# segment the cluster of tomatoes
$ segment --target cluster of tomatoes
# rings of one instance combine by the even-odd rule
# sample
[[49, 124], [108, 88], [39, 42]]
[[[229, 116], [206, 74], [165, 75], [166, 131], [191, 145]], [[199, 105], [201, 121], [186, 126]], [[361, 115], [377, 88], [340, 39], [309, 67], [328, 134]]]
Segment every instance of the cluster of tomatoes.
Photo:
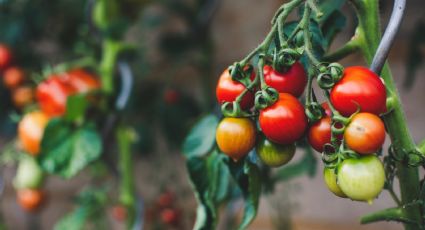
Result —
[[147, 209], [146, 216], [148, 222], [155, 222], [152, 224], [158, 224], [163, 225], [177, 229], [180, 229], [182, 226], [181, 218], [182, 214], [181, 210], [177, 207], [175, 193], [170, 190], [166, 190], [160, 194], [155, 201], [155, 204]]
[[[236, 161], [241, 160], [255, 147], [257, 155], [265, 165], [272, 167], [282, 166], [291, 160], [296, 150], [295, 143], [305, 136], [311, 146], [325, 157], [332, 156], [331, 163], [324, 160], [326, 164], [324, 175], [326, 184], [332, 192], [341, 197], [348, 197], [354, 200], [365, 201], [371, 201], [381, 192], [385, 179], [385, 174], [383, 166], [376, 154], [381, 148], [385, 140], [385, 127], [379, 115], [386, 112], [386, 89], [380, 77], [366, 68], [358, 66], [346, 68], [342, 73], [341, 77], [328, 92], [330, 104], [326, 103], [322, 104], [320, 120], [310, 120], [306, 114], [306, 110], [298, 99], [302, 95], [308, 80], [306, 72], [300, 62], [296, 62], [291, 66], [279, 71], [268, 65], [264, 65], [262, 83], [266, 83], [268, 87], [252, 87], [237, 78], [233, 78], [231, 69], [224, 71], [217, 84], [216, 93], [218, 102], [223, 105], [222, 109], [232, 103], [233, 107], [239, 106], [243, 110], [248, 112], [240, 115], [225, 117], [219, 124], [216, 130], [216, 141], [220, 151]], [[262, 94], [265, 88], [270, 92], [274, 90], [278, 92], [278, 98], [272, 103], [264, 107], [257, 107], [257, 95]], [[253, 71], [247, 74], [253, 83], [256, 76]]]

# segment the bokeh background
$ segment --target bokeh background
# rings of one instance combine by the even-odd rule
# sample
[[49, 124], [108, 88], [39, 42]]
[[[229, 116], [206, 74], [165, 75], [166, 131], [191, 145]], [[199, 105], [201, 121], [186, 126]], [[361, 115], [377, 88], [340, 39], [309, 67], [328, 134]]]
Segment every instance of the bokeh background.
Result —
[[[177, 204], [182, 211], [185, 229], [190, 229], [195, 217], [196, 203], [186, 176], [184, 158], [180, 152], [181, 141], [192, 123], [209, 108], [208, 104], [214, 96], [214, 84], [220, 74], [227, 66], [240, 59], [257, 45], [269, 30], [270, 20], [281, 1], [273, 0], [221, 0], [212, 16], [204, 15], [208, 20], [205, 31], [196, 27], [199, 22], [194, 19], [183, 19], [180, 14], [156, 2], [151, 2], [137, 15], [137, 19], [126, 36], [128, 40], [137, 43], [139, 54], [131, 64], [137, 78], [134, 94], [130, 106], [129, 116], [137, 128], [139, 143], [134, 151], [138, 156], [136, 165], [137, 191], [144, 199], [147, 208], [154, 203], [159, 194], [167, 190], [173, 191]], [[250, 228], [254, 230], [285, 229], [319, 230], [324, 229], [365, 230], [380, 229], [393, 230], [402, 229], [401, 225], [390, 223], [380, 223], [363, 226], [359, 224], [359, 218], [364, 214], [377, 210], [390, 207], [393, 203], [388, 193], [384, 191], [372, 205], [337, 198], [326, 189], [322, 175], [323, 164], [319, 163], [315, 177], [304, 176], [279, 184], [274, 195], [262, 197], [258, 217]], [[416, 78], [414, 84], [409, 88], [404, 87], [409, 49], [415, 29], [419, 22], [425, 23], [424, 11], [425, 7], [423, 0], [409, 0], [405, 19], [390, 55], [389, 59], [396, 82], [399, 87], [409, 126], [416, 141], [421, 141], [425, 136], [424, 107], [425, 91], [425, 68], [419, 68], [415, 74]], [[27, 229], [35, 223], [42, 229], [51, 229], [54, 223], [73, 207], [72, 198], [89, 180], [85, 171], [70, 181], [64, 181], [59, 178], [49, 177], [46, 188], [49, 193], [49, 201], [45, 208], [34, 217], [24, 213], [16, 203], [14, 191], [11, 182], [15, 172], [15, 166], [6, 166], [2, 168], [5, 187], [0, 199], [0, 204], [3, 220], [10, 229]], [[44, 39], [32, 41], [20, 40], [12, 46], [17, 47], [26, 42], [30, 43], [25, 45], [49, 64], [54, 64], [66, 59], [67, 55], [75, 46], [61, 46], [56, 44], [57, 37], [44, 38], [40, 35]], [[355, 25], [350, 8], [346, 6], [344, 11], [349, 19], [347, 26], [337, 39], [333, 47], [337, 48], [351, 37]], [[234, 214], [239, 215], [243, 207], [242, 202], [236, 202], [230, 207], [224, 208], [219, 229], [229, 229], [226, 221]], [[2, 143], [9, 141], [13, 135], [13, 122], [4, 121]], [[392, 9], [392, 1], [382, 0], [382, 17], [385, 24]], [[354, 55], [341, 61], [345, 66], [364, 64], [360, 56]], [[75, 27], [58, 28], [58, 34], [67, 32], [72, 34]], [[112, 221], [111, 229], [119, 229], [124, 228], [120, 224]], [[55, 14], [65, 9], [63, 5], [53, 9]], [[8, 106], [3, 103], [2, 113], [9, 114]], [[41, 1], [37, 7], [48, 7], [46, 1]], [[68, 18], [71, 25], [80, 19]], [[425, 44], [419, 50], [425, 57]], [[8, 100], [7, 95], [0, 100]]]

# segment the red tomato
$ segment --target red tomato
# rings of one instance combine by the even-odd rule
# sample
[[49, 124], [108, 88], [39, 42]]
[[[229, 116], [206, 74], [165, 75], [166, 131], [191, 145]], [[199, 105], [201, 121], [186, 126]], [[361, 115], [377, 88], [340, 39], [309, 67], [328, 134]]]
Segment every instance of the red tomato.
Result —
[[352, 119], [350, 123], [347, 127], [344, 133], [344, 138], [345, 142], [349, 148], [361, 154], [372, 154], [377, 152], [381, 148], [385, 141], [385, 128], [384, 124], [381, 119], [377, 116], [373, 114], [369, 113], [357, 113]]
[[312, 147], [314, 149], [319, 152], [323, 152], [323, 146], [326, 144], [331, 142], [331, 119], [329, 116], [325, 116], [315, 123], [309, 128], [308, 135], [308, 141]]
[[102, 86], [97, 76], [83, 69], [73, 69], [75, 70], [71, 70], [64, 74], [62, 76], [66, 82], [67, 82], [75, 89], [77, 93], [85, 93], [94, 90], [98, 89]]
[[[221, 105], [225, 102], [232, 102], [236, 100], [236, 99], [246, 88], [242, 83], [235, 81], [233, 81], [231, 76], [229, 72], [230, 71], [226, 69], [222, 74], [219, 79], [216, 89], [216, 94], [217, 100]], [[254, 102], [254, 94], [251, 92], [247, 92], [242, 99], [240, 104], [242, 109], [247, 109], [253, 106]], [[250, 78], [254, 78], [254, 72]]]
[[321, 104], [322, 108], [324, 109], [325, 115], [330, 117], [331, 115], [332, 117], [332, 112], [327, 102], [325, 102]]
[[274, 88], [281, 93], [287, 93], [291, 94], [296, 97], [300, 97], [304, 91], [307, 84], [307, 76], [305, 71], [303, 67], [299, 62], [295, 62], [289, 69], [282, 73], [275, 70], [270, 66], [264, 66], [264, 77], [266, 84]]
[[0, 44], [0, 70], [3, 70], [9, 66], [11, 62], [12, 58], [12, 53], [9, 48], [5, 45], [4, 44]]
[[277, 102], [271, 106], [261, 111], [259, 117], [259, 123], [262, 130], [265, 136], [269, 139], [277, 143], [282, 144], [290, 144], [296, 141], [301, 138], [305, 131], [307, 127], [307, 119], [304, 108], [300, 102], [293, 96], [289, 94], [285, 93], [280, 93], [279, 98]]
[[13, 102], [16, 108], [22, 108], [32, 103], [34, 98], [34, 91], [31, 87], [25, 86], [21, 86], [23, 87], [19, 87], [13, 90], [12, 95]]
[[25, 78], [25, 74], [23, 70], [21, 68], [17, 67], [10, 67], [6, 69], [3, 74], [3, 82], [5, 86], [9, 89], [13, 89], [19, 86], [24, 82]]
[[17, 200], [21, 207], [26, 211], [27, 211], [31, 212], [36, 210], [42, 205], [44, 198], [44, 194], [41, 190], [35, 189], [23, 189], [17, 191]]
[[180, 216], [178, 211], [174, 209], [168, 208], [162, 211], [160, 215], [161, 215], [161, 218], [162, 222], [168, 225], [174, 225], [178, 224]]
[[340, 81], [336, 83], [331, 92], [330, 96], [331, 102], [337, 111], [338, 110], [343, 116], [349, 116], [357, 111], [358, 106], [360, 107], [360, 111], [372, 113], [378, 115], [386, 111], [386, 90], [384, 85], [379, 76], [368, 69], [360, 66], [352, 66], [354, 67], [349, 67], [344, 70], [344, 74]]
[[46, 113], [49, 116], [60, 116], [64, 114], [66, 109], [67, 97], [72, 94], [75, 93], [75, 89], [63, 79], [59, 77], [54, 75], [49, 78], [38, 85], [36, 92], [36, 97], [42, 111]]
[[34, 156], [38, 155], [40, 151], [40, 145], [44, 132], [44, 130], [49, 120], [47, 116], [43, 113], [39, 111], [35, 111], [25, 115], [18, 125], [18, 137], [22, 145], [23, 150]]

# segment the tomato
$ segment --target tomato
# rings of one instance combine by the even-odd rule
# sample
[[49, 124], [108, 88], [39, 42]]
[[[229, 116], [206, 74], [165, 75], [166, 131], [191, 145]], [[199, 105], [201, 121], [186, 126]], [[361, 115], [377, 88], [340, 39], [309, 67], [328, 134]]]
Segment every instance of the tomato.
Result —
[[30, 157], [23, 157], [19, 162], [16, 175], [14, 179], [13, 184], [16, 189], [34, 189], [38, 188], [42, 185], [44, 177], [43, 171], [42, 170], [34, 158]]
[[325, 167], [323, 172], [324, 180], [328, 188], [331, 192], [337, 196], [342, 198], [346, 198], [347, 197], [344, 193], [340, 188], [337, 183], [337, 177], [334, 171], [334, 169], [330, 169]]
[[358, 153], [363, 154], [370, 154], [374, 153], [380, 149], [384, 143], [385, 139], [385, 128], [384, 124], [381, 119], [377, 116], [373, 114], [369, 113], [359, 113], [354, 115], [351, 121], [344, 132], [344, 139], [347, 146], [352, 150]]
[[35, 189], [22, 189], [17, 191], [17, 200], [21, 207], [25, 210], [30, 212], [35, 211], [41, 206], [44, 200], [44, 194], [41, 190]]
[[331, 119], [329, 116], [325, 116], [318, 121], [316, 122], [309, 128], [307, 137], [309, 143], [312, 147], [314, 149], [319, 152], [323, 152], [323, 146], [326, 144], [331, 142]]
[[21, 87], [19, 87], [13, 90], [12, 93], [12, 99], [15, 106], [15, 107], [20, 108], [22, 108], [32, 103], [34, 99], [34, 91], [31, 87], [25, 86]]
[[385, 173], [383, 165], [379, 159], [379, 158], [374, 155], [370, 155], [364, 156], [358, 159], [353, 158], [344, 160], [338, 167], [338, 184], [341, 189], [349, 198], [353, 200], [364, 201], [371, 203], [373, 199], [379, 195], [382, 190], [384, 186], [385, 180]]
[[343, 116], [349, 116], [358, 110], [358, 106], [361, 112], [369, 112], [378, 115], [386, 111], [386, 90], [384, 85], [379, 76], [368, 69], [360, 66], [353, 66], [345, 69], [343, 76], [340, 81], [338, 81], [332, 89], [330, 95], [331, 102], [337, 111], [338, 110]]
[[25, 74], [24, 72], [21, 68], [17, 67], [10, 67], [6, 69], [3, 74], [3, 82], [5, 86], [9, 89], [13, 89], [17, 87], [23, 83], [25, 79]]
[[305, 111], [301, 103], [293, 96], [289, 94], [285, 93], [280, 93], [279, 98], [277, 102], [271, 106], [261, 111], [259, 117], [259, 123], [263, 133], [270, 140], [280, 144], [290, 144], [298, 140], [304, 134], [307, 127], [307, 118], [305, 114]]
[[116, 205], [112, 207], [112, 215], [115, 220], [119, 222], [122, 222], [126, 220], [127, 218], [127, 210], [125, 206], [121, 205]]
[[289, 162], [293, 157], [295, 153], [296, 149], [295, 144], [281, 145], [274, 143], [270, 141], [265, 138], [264, 138], [257, 144], [256, 149], [257, 154], [263, 163], [271, 167], [278, 167], [283, 165]]
[[325, 115], [330, 117], [332, 116], [332, 112], [327, 102], [325, 102], [321, 104], [322, 108], [324, 109]]
[[97, 76], [83, 69], [75, 69], [67, 72], [62, 75], [62, 78], [63, 76], [65, 82], [66, 82], [74, 88], [77, 93], [87, 93], [87, 92], [99, 89], [101, 86], [101, 84]]
[[64, 114], [66, 110], [67, 97], [72, 94], [75, 93], [75, 89], [69, 84], [59, 77], [57, 76], [51, 76], [51, 77], [39, 84], [36, 90], [36, 97], [39, 104], [41, 108], [41, 110], [49, 116], [60, 116]]
[[307, 84], [307, 76], [305, 71], [303, 67], [299, 62], [296, 62], [284, 72], [279, 72], [268, 65], [264, 66], [264, 77], [266, 84], [274, 88], [281, 93], [287, 93], [291, 94], [296, 97], [300, 97], [304, 91]]
[[164, 208], [171, 207], [173, 203], [175, 198], [173, 193], [171, 191], [167, 191], [163, 193], [158, 197], [157, 203], [160, 208]]
[[179, 220], [179, 216], [180, 216], [178, 211], [174, 209], [168, 208], [166, 209], [165, 209], [160, 213], [162, 222], [168, 225], [174, 225], [178, 224]]
[[18, 137], [22, 145], [23, 150], [34, 156], [38, 155], [40, 151], [40, 144], [43, 136], [44, 130], [48, 122], [49, 118], [43, 113], [39, 111], [35, 111], [25, 115], [18, 125]]
[[164, 93], [163, 98], [164, 102], [169, 105], [174, 105], [179, 101], [180, 97], [180, 96], [179, 92], [173, 89], [166, 89]]
[[6, 45], [2, 44], [0, 44], [0, 71], [3, 70], [9, 66], [11, 62], [12, 58], [12, 53], [10, 49]]
[[216, 140], [217, 144], [221, 151], [236, 161], [242, 158], [253, 148], [255, 144], [256, 134], [256, 130], [254, 124], [250, 119], [246, 118], [224, 118], [219, 124], [216, 131]]
[[[221, 105], [225, 102], [232, 102], [236, 100], [236, 99], [246, 88], [242, 83], [235, 81], [233, 81], [231, 76], [229, 72], [229, 70], [225, 70], [220, 77], [216, 88], [216, 94], [217, 100]], [[254, 94], [250, 91], [246, 93], [242, 99], [240, 104], [242, 109], [247, 109], [252, 107], [254, 103]], [[254, 72], [251, 77], [252, 79], [254, 74]]]

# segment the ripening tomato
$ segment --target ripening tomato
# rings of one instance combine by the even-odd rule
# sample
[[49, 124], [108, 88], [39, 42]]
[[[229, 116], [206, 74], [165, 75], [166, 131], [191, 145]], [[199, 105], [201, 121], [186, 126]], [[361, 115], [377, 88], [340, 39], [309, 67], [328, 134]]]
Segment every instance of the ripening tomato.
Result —
[[76, 93], [86, 93], [90, 91], [99, 89], [101, 86], [101, 84], [98, 77], [95, 75], [83, 69], [74, 69], [65, 73], [61, 76], [64, 80], [66, 82], [70, 85], [75, 89]]
[[341, 189], [350, 199], [360, 201], [366, 201], [370, 203], [379, 195], [382, 190], [384, 186], [385, 180], [385, 173], [383, 165], [379, 159], [379, 158], [374, 155], [369, 155], [367, 156], [363, 156], [358, 159], [354, 158], [344, 160], [338, 167], [338, 184]]
[[345, 69], [343, 76], [340, 81], [338, 81], [332, 89], [330, 95], [331, 102], [337, 111], [338, 110], [343, 116], [349, 116], [357, 111], [359, 106], [361, 112], [369, 112], [378, 115], [386, 111], [386, 90], [384, 85], [379, 76], [368, 69], [360, 66], [353, 66]]
[[318, 121], [316, 122], [309, 128], [307, 138], [308, 136], [308, 141], [312, 148], [319, 152], [323, 152], [323, 146], [326, 144], [331, 142], [331, 119], [329, 116], [325, 116]]
[[119, 204], [112, 207], [112, 216], [116, 221], [121, 222], [125, 221], [127, 218], [127, 210], [125, 206]]
[[384, 124], [381, 119], [377, 116], [373, 114], [369, 113], [358, 113], [352, 117], [351, 121], [344, 131], [344, 139], [347, 146], [352, 150], [358, 153], [363, 154], [371, 154], [377, 152], [381, 148], [385, 141], [385, 128]]
[[165, 209], [160, 213], [162, 222], [168, 225], [174, 225], [178, 224], [180, 216], [179, 212], [176, 209], [168, 208], [166, 209]]
[[13, 104], [18, 108], [22, 108], [32, 103], [34, 99], [34, 92], [33, 88], [27, 86], [23, 86], [17, 88], [12, 91], [12, 96]]
[[219, 148], [223, 153], [227, 155], [231, 158], [236, 161], [242, 158], [254, 147], [255, 143], [256, 135], [256, 131], [254, 123], [248, 118], [224, 118], [219, 124], [216, 131], [216, 141]]
[[23, 119], [19, 122], [18, 129], [18, 137], [21, 143], [23, 150], [34, 156], [38, 155], [40, 150], [40, 144], [43, 136], [44, 130], [49, 120], [49, 118], [43, 113], [39, 111], [35, 111], [24, 115]]
[[[233, 81], [228, 69], [226, 69], [222, 74], [219, 79], [216, 89], [216, 94], [217, 100], [221, 105], [225, 102], [232, 102], [236, 100], [236, 99], [246, 88], [242, 83], [235, 81]], [[247, 92], [242, 99], [240, 104], [241, 108], [246, 109], [248, 109], [252, 107], [254, 103], [254, 94], [251, 92]], [[252, 78], [254, 78], [254, 72], [251, 77]]]
[[12, 58], [12, 53], [8, 46], [4, 45], [5, 44], [0, 44], [0, 71], [4, 70], [6, 68], [10, 65]]
[[271, 106], [261, 111], [259, 117], [259, 123], [263, 133], [270, 140], [277, 143], [282, 144], [289, 144], [293, 143], [299, 139], [304, 134], [307, 127], [307, 119], [304, 108], [300, 102], [293, 96], [289, 94], [285, 93], [280, 93], [279, 98], [277, 102]]
[[274, 143], [270, 141], [265, 138], [264, 138], [257, 144], [256, 149], [256, 151], [258, 156], [264, 164], [269, 166], [272, 167], [278, 167], [283, 165], [289, 162], [293, 157], [295, 153], [296, 149], [295, 144], [281, 145]]
[[17, 191], [17, 200], [20, 205], [25, 211], [32, 212], [37, 210], [42, 204], [44, 200], [44, 192], [38, 189], [22, 189]]
[[36, 92], [36, 97], [39, 104], [41, 108], [41, 110], [49, 116], [60, 116], [64, 114], [66, 110], [66, 105], [68, 96], [75, 93], [75, 89], [63, 79], [59, 77], [54, 75], [45, 80], [38, 85]]
[[24, 82], [25, 78], [25, 74], [23, 70], [21, 68], [17, 67], [10, 67], [6, 69], [3, 74], [3, 82], [5, 86], [9, 89], [13, 89], [19, 86]]
[[38, 188], [42, 185], [44, 178], [44, 174], [42, 170], [36, 161], [33, 157], [22, 157], [19, 162], [16, 175], [13, 181], [13, 184], [16, 189], [34, 189]]
[[331, 192], [337, 196], [342, 198], [346, 198], [347, 197], [344, 193], [340, 188], [337, 183], [337, 177], [335, 173], [334, 169], [326, 168], [325, 166], [323, 174], [325, 182], [328, 188]]
[[274, 88], [281, 93], [288, 93], [296, 97], [300, 97], [304, 91], [307, 84], [307, 76], [305, 71], [301, 63], [296, 62], [284, 72], [279, 72], [268, 65], [264, 66], [264, 79], [266, 84]]

